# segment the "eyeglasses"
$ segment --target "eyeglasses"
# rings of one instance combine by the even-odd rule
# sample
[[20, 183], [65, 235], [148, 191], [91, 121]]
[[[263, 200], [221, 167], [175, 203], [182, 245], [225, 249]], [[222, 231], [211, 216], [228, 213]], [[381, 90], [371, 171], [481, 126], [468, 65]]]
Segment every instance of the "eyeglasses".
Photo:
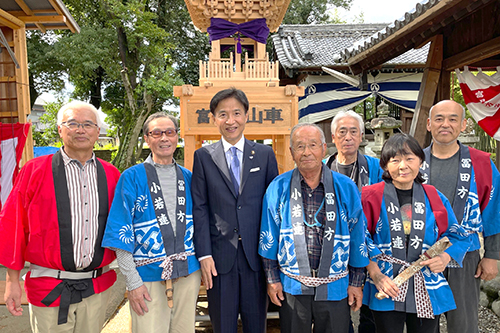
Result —
[[317, 143], [313, 143], [309, 144], [299, 144], [295, 146], [292, 147], [294, 151], [301, 153], [305, 151], [307, 146], [312, 151], [316, 151], [322, 148], [322, 145], [321, 145]]
[[75, 130], [81, 127], [86, 131], [94, 129], [98, 127], [98, 125], [94, 123], [89, 121], [82, 123], [81, 123], [74, 121], [70, 121], [68, 122], [62, 122], [61, 125], [63, 125], [69, 129], [71, 130]]
[[159, 138], [163, 136], [164, 133], [167, 137], [173, 137], [177, 135], [178, 131], [177, 129], [169, 128], [168, 129], [161, 131], [163, 130], [154, 130], [149, 132], [148, 135], [149, 136], [153, 138]]

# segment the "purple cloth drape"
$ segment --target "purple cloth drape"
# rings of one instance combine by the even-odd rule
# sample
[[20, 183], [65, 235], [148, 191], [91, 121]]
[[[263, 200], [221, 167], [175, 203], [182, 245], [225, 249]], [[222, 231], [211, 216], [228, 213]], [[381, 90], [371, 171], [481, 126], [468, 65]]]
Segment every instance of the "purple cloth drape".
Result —
[[242, 53], [241, 44], [241, 36], [245, 36], [261, 43], [266, 43], [269, 33], [269, 29], [264, 18], [257, 19], [239, 24], [234, 23], [218, 18], [211, 18], [211, 24], [207, 31], [210, 35], [210, 41], [218, 40], [236, 34], [237, 46], [237, 53]]

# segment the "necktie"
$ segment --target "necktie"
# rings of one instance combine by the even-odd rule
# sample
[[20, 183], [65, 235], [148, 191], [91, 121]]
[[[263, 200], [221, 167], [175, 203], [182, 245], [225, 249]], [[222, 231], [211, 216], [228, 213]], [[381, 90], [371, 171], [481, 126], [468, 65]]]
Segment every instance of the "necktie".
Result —
[[233, 146], [233, 147], [230, 148], [231, 152], [231, 158], [230, 167], [231, 177], [236, 193], [239, 194], [240, 176], [240, 165], [237, 154], [237, 148]]

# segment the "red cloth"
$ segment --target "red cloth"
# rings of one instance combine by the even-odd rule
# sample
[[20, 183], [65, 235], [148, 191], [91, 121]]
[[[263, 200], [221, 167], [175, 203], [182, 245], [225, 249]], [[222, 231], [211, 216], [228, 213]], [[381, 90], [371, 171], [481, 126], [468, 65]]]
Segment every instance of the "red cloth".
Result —
[[[14, 187], [0, 214], [0, 264], [15, 270], [20, 270], [24, 267], [25, 261], [41, 266], [60, 270], [64, 270], [61, 259], [58, 219], [52, 167], [52, 155], [47, 155], [29, 161], [21, 170], [18, 176]], [[28, 272], [25, 283], [25, 288], [28, 300], [33, 305], [44, 306], [40, 301], [59, 284], [61, 280], [45, 277], [31, 279]], [[100, 159], [106, 174], [108, 193], [108, 203], [111, 208], [114, 192], [120, 173], [114, 166]], [[116, 273], [112, 270], [93, 280], [94, 290], [97, 294], [104, 291], [113, 285], [116, 280]], [[99, 267], [108, 266], [115, 258], [115, 252], [105, 248], [103, 259]], [[52, 307], [59, 306], [59, 298], [50, 306]]]
[[[362, 204], [365, 216], [367, 217], [367, 228], [371, 235], [375, 235], [375, 229], [381, 212], [385, 183], [383, 180], [382, 182], [369, 186], [363, 187], [362, 192]], [[431, 205], [431, 210], [435, 217], [438, 227], [439, 237], [448, 229], [448, 213], [439, 196], [436, 188], [430, 185], [423, 184], [424, 191]]]
[[[26, 140], [31, 124], [29, 123], [25, 124], [19, 123], [13, 124], [0, 124], [0, 139], [2, 142], [2, 146], [0, 150], [0, 160], [6, 158], [9, 165], [11, 166], [7, 167], [8, 172], [3, 175], [0, 168], [1, 185], [0, 186], [1, 195], [0, 208], [1, 209], [3, 203], [11, 190], [19, 171], [19, 163], [21, 159]], [[9, 172], [11, 169], [12, 173]]]

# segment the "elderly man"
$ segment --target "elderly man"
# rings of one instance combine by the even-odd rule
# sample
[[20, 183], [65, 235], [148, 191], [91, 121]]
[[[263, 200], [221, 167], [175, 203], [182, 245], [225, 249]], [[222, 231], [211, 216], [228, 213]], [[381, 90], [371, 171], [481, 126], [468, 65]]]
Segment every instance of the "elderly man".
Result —
[[31, 262], [30, 271], [26, 276], [25, 288], [30, 304], [32, 332], [100, 332], [105, 319], [106, 308], [110, 294], [109, 289], [116, 280], [116, 273], [108, 267], [115, 257], [114, 252], [101, 247], [101, 241], [119, 173], [114, 166], [95, 157], [93, 148], [99, 134], [100, 122], [97, 110], [91, 104], [75, 101], [63, 106], [58, 112], [58, 130], [64, 146], [55, 154], [32, 159], [23, 167], [0, 215], [0, 263], [7, 267], [5, 299], [9, 311], [15, 316], [22, 315], [19, 275], [26, 261]]
[[358, 151], [364, 132], [364, 125], [362, 117], [353, 110], [341, 111], [333, 118], [331, 124], [332, 140], [338, 151], [328, 159], [326, 164], [331, 170], [345, 175], [353, 180], [358, 186], [360, 193], [362, 187], [374, 184], [382, 181], [382, 175], [383, 171], [379, 165], [379, 160], [375, 158], [361, 154]]
[[[381, 181], [383, 172], [379, 164], [379, 159], [362, 154], [358, 151], [364, 132], [364, 125], [362, 117], [357, 113], [351, 110], [346, 111], [341, 111], [333, 118], [331, 123], [332, 141], [336, 146], [338, 152], [328, 158], [326, 164], [331, 170], [345, 175], [353, 180], [357, 185], [360, 192], [364, 186], [372, 185]], [[360, 313], [360, 323], [358, 329], [359, 333], [375, 333], [375, 326], [371, 311], [366, 305], [362, 305]], [[360, 281], [356, 283], [361, 286], [364, 281]]]
[[146, 120], [143, 128], [144, 138], [152, 152], [145, 162], [132, 167], [125, 171], [118, 182], [102, 246], [116, 250], [119, 267], [125, 277], [129, 292], [128, 297], [131, 310], [132, 324], [132, 332], [195, 332], [196, 303], [201, 277], [198, 261], [194, 255], [192, 205], [190, 189], [191, 181], [191, 172], [177, 164], [173, 158], [178, 142], [178, 120], [162, 111], [152, 115]]
[[[490, 280], [498, 274], [497, 261], [500, 257], [500, 196], [497, 191], [500, 187], [500, 175], [488, 154], [463, 145], [457, 139], [460, 133], [466, 127], [465, 110], [460, 104], [450, 100], [446, 100], [438, 103], [430, 109], [427, 124], [427, 130], [431, 132], [433, 140], [432, 145], [424, 150], [426, 159], [421, 168], [424, 178], [446, 196], [451, 203], [457, 219], [464, 229], [470, 233], [471, 245], [468, 252], [463, 261], [463, 268], [447, 268], [445, 275], [453, 292], [457, 309], [446, 313], [449, 332], [465, 332], [469, 333], [478, 332], [478, 309], [480, 280]], [[479, 252], [480, 246], [479, 236], [481, 232], [484, 237], [484, 256], [481, 260]]]
[[292, 129], [290, 150], [297, 167], [293, 170], [279, 176], [270, 184], [264, 197], [259, 252], [263, 259], [268, 285], [268, 295], [273, 303], [280, 306], [280, 324], [282, 332], [310, 332], [314, 322], [314, 332], [349, 332], [350, 306], [354, 311], [360, 308], [362, 300], [361, 286], [351, 285], [350, 268], [361, 268], [368, 265], [367, 248], [365, 241], [365, 218], [361, 206], [359, 193], [354, 183], [344, 176], [331, 171], [322, 162], [326, 149], [325, 137], [321, 129], [313, 124], [299, 124]]

